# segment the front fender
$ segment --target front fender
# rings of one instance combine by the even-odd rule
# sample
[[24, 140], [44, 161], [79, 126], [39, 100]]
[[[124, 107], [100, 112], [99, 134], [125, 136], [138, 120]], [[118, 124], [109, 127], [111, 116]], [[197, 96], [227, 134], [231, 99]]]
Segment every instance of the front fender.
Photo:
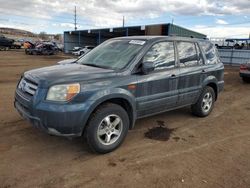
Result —
[[83, 119], [85, 119], [83, 130], [84, 130], [86, 124], [90, 116], [93, 112], [98, 106], [106, 101], [117, 98], [123, 99], [127, 101], [130, 105], [132, 109], [132, 114], [133, 114], [131, 123], [133, 128], [135, 122], [136, 116], [136, 104], [134, 95], [130, 92], [129, 91], [122, 88], [108, 88], [110, 89], [101, 90], [97, 92], [88, 99], [91, 105], [89, 107], [85, 115], [87, 116]]

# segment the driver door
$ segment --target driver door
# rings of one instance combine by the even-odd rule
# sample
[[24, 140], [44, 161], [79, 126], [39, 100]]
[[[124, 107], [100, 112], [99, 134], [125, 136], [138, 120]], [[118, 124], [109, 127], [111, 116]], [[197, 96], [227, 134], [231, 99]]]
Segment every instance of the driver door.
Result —
[[176, 107], [177, 102], [178, 98], [178, 80], [179, 70], [176, 66], [176, 58], [175, 51], [174, 42], [170, 41], [162, 41], [164, 42], [159, 42], [153, 45], [145, 55], [142, 60], [142, 62], [150, 62], [154, 64], [154, 71], [151, 72], [145, 75], [141, 74], [137, 76], [137, 91], [136, 96], [138, 117], [141, 117], [161, 112], [165, 111], [172, 108]]

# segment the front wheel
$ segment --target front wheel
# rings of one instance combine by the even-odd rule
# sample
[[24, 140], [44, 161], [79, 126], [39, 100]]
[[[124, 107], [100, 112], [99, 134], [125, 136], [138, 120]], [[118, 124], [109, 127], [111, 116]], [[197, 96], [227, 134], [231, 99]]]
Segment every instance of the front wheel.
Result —
[[89, 146], [94, 152], [101, 153], [106, 153], [110, 152], [114, 150], [118, 147], [120, 146], [127, 134], [129, 127], [129, 118], [127, 112], [120, 106], [116, 104], [111, 103], [107, 103], [99, 107], [91, 116], [84, 133], [87, 142]]
[[215, 93], [213, 88], [208, 86], [206, 86], [203, 90], [196, 104], [192, 105], [191, 108], [193, 114], [200, 117], [204, 117], [208, 115], [209, 115], [213, 108], [215, 100]]

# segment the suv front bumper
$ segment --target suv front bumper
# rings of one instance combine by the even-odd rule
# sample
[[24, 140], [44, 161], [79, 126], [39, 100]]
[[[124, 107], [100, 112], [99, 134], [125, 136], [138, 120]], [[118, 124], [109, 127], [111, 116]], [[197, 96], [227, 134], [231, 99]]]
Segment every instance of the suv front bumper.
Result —
[[74, 137], [81, 136], [84, 127], [88, 117], [87, 113], [87, 109], [89, 109], [88, 102], [83, 104], [57, 104], [45, 102], [41, 102], [36, 105], [32, 105], [28, 107], [23, 105], [20, 99], [16, 95], [14, 105], [17, 110], [22, 117], [30, 122], [33, 126], [38, 128], [52, 135], [68, 137]]

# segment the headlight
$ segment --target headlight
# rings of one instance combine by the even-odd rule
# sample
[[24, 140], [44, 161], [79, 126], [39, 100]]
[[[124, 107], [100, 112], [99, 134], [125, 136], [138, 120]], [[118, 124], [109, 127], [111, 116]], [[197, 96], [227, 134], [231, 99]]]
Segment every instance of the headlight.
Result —
[[46, 100], [57, 101], [68, 101], [78, 94], [80, 91], [80, 84], [78, 83], [74, 83], [74, 84], [56, 85], [53, 86], [49, 88], [49, 90], [47, 94]]

